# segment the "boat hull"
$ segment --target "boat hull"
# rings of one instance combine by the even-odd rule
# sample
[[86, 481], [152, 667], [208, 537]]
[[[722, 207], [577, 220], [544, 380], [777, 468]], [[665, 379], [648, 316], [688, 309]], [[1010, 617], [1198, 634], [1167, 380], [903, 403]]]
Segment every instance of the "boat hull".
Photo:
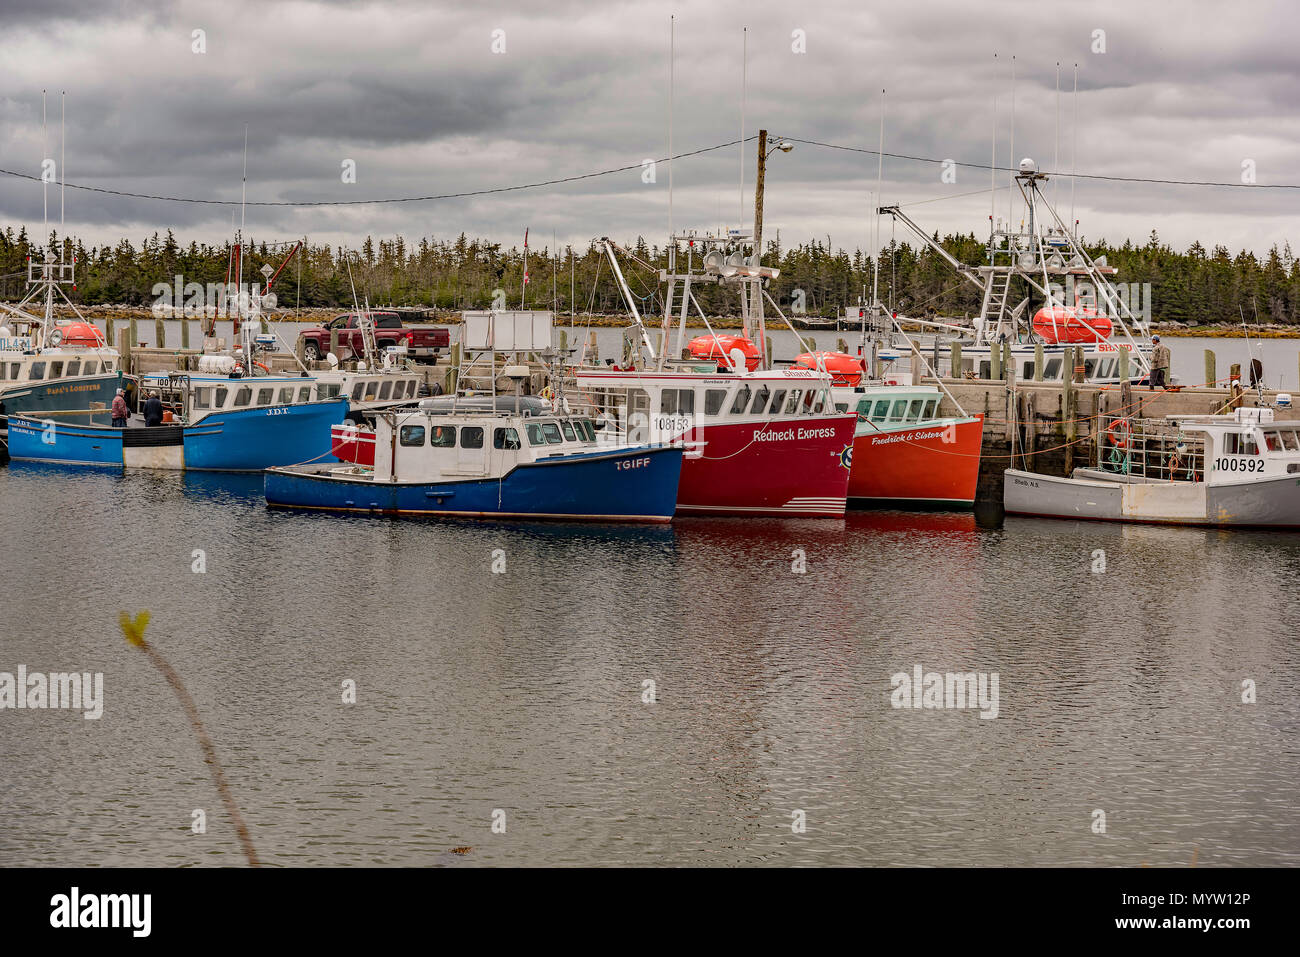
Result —
[[391, 516], [443, 516], [651, 522], [670, 522], [675, 510], [683, 455], [681, 448], [644, 447], [614, 451], [599, 451], [519, 464], [504, 476], [435, 482], [380, 482], [342, 467], [307, 466], [268, 469], [264, 482], [267, 504], [272, 507]]
[[855, 416], [836, 415], [823, 417], [814, 416], [768, 424], [762, 423], [712, 424], [691, 430], [682, 439], [693, 452], [684, 459], [677, 505], [679, 514], [739, 516], [784, 515], [815, 517], [842, 517], [846, 508]]
[[120, 429], [97, 425], [81, 425], [16, 416], [10, 420], [10, 457], [17, 461], [35, 461], [64, 465], [177, 470], [260, 471], [269, 467], [319, 459], [330, 452], [330, 427], [342, 421], [347, 409], [346, 402], [335, 400], [301, 405], [237, 410], [216, 414], [195, 425]]
[[972, 508], [975, 500], [983, 433], [983, 416], [975, 416], [948, 424], [865, 432], [855, 436], [848, 494], [850, 504], [871, 507]]
[[1300, 475], [1288, 475], [1242, 483], [1211, 484], [1184, 482], [1116, 482], [1057, 477], [1012, 470], [1005, 471], [1004, 506], [1007, 513], [1058, 518], [1199, 526], [1300, 528]]
[[0, 435], [6, 430], [8, 415], [22, 415], [36, 417], [55, 412], [85, 411], [109, 408], [122, 381], [117, 372], [88, 377], [8, 384], [7, 388], [0, 389]]

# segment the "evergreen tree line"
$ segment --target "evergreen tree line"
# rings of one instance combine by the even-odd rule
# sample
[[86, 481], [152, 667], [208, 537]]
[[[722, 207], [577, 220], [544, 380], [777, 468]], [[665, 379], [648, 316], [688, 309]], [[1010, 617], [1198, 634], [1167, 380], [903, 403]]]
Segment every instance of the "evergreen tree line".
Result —
[[[355, 281], [357, 297], [374, 305], [415, 306], [451, 311], [489, 308], [500, 289], [509, 309], [520, 306], [525, 250], [461, 235], [452, 240], [423, 238], [413, 245], [402, 238], [367, 239], [353, 251], [307, 243], [284, 269], [274, 288], [280, 308], [351, 308]], [[1208, 252], [1198, 241], [1182, 253], [1161, 242], [1153, 230], [1146, 245], [1085, 244], [1090, 254], [1118, 268], [1116, 283], [1150, 283], [1153, 319], [1198, 324], [1240, 323], [1242, 314], [1252, 322], [1300, 325], [1300, 271], [1289, 245], [1274, 247], [1262, 259], [1247, 250], [1233, 255], [1221, 245]], [[153, 287], [180, 275], [185, 283], [226, 283], [231, 245], [180, 244], [170, 230], [134, 245], [128, 240], [87, 249], [79, 239], [50, 236], [50, 249], [62, 241], [77, 260], [77, 288], [68, 295], [80, 304], [116, 304], [146, 308], [157, 300]], [[769, 241], [762, 262], [781, 269], [768, 291], [788, 314], [799, 299], [810, 317], [832, 318], [872, 293], [872, 257], [858, 248], [851, 253], [814, 240], [787, 248]], [[570, 313], [619, 315], [627, 310], [602, 248], [594, 242], [584, 248], [528, 249], [528, 308], [556, 308], [561, 317]], [[880, 299], [905, 315], [973, 316], [979, 311], [981, 293], [924, 244], [892, 243], [880, 252]], [[663, 288], [656, 271], [667, 266], [666, 251], [639, 238], [619, 261], [642, 315], [661, 313]], [[24, 295], [27, 257], [34, 248], [25, 228], [0, 232], [0, 295], [11, 301]], [[692, 286], [698, 302], [709, 315], [739, 315], [739, 297], [734, 288], [709, 283]], [[987, 261], [986, 242], [973, 234], [940, 236], [933, 236], [956, 259], [975, 266]], [[260, 280], [262, 265], [278, 266], [288, 251], [287, 246], [246, 243], [244, 283]], [[685, 270], [685, 252], [679, 254], [678, 270]]]

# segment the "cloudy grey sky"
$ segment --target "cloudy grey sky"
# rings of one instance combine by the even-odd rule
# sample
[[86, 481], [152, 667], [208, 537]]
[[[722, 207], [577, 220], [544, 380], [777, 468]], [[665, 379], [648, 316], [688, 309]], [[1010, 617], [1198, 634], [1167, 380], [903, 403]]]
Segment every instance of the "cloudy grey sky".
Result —
[[[742, 27], [748, 26], [747, 130], [868, 148], [877, 144], [881, 89], [886, 88], [885, 151], [989, 164], [996, 97], [998, 165], [1011, 161], [1011, 55], [1016, 56], [1015, 154], [1052, 169], [1057, 149], [1056, 63], [1061, 63], [1060, 167], [1068, 172], [1076, 132], [1079, 173], [1240, 182], [1244, 161], [1253, 161], [1258, 183], [1300, 183], [1300, 74], [1295, 66], [1300, 10], [1293, 2], [1125, 2], [1083, 4], [930, 0], [907, 2], [592, 3], [310, 2], [71, 3], [54, 0], [0, 0], [6, 43], [0, 65], [0, 167], [39, 176], [42, 150], [41, 89], [49, 89], [50, 153], [58, 157], [58, 90], [68, 92], [66, 176], [70, 182], [132, 192], [238, 201], [245, 123], [248, 127], [248, 198], [267, 201], [350, 200], [481, 190], [634, 165], [667, 154], [669, 14], [676, 14], [675, 152], [735, 141], [741, 130]], [[668, 171], [661, 163], [652, 185], [636, 170], [560, 186], [438, 202], [343, 207], [247, 208], [248, 233], [259, 240], [294, 237], [354, 245], [364, 234], [451, 237], [462, 231], [512, 244], [531, 226], [534, 245], [641, 236], [660, 243], [668, 230]], [[1299, 237], [1300, 191], [1161, 186], [1078, 179], [1074, 201], [1085, 236], [1144, 241], [1152, 229], [1181, 249], [1193, 240], [1261, 251]], [[784, 244], [830, 235], [836, 246], [868, 247], [877, 158], [800, 144], [769, 162], [766, 233], [779, 229]], [[98, 244], [172, 228], [182, 240], [218, 242], [230, 235], [232, 210], [67, 190], [67, 228]], [[909, 212], [929, 229], [985, 232], [990, 208], [988, 171], [960, 167], [946, 184], [939, 164], [885, 160], [883, 200], [916, 205]], [[675, 163], [673, 211], [678, 228], [741, 224], [740, 153], [733, 147]], [[41, 226], [40, 184], [0, 175], [0, 220]], [[745, 222], [752, 216], [753, 147], [745, 156]], [[1068, 217], [1071, 188], [1066, 178], [1051, 186]], [[356, 183], [342, 182], [343, 161], [356, 164]], [[205, 30], [206, 53], [194, 53], [194, 30]], [[492, 52], [497, 30], [504, 31], [505, 53]], [[58, 222], [58, 195], [50, 191], [51, 219]], [[1070, 96], [1077, 61], [1080, 93]]]

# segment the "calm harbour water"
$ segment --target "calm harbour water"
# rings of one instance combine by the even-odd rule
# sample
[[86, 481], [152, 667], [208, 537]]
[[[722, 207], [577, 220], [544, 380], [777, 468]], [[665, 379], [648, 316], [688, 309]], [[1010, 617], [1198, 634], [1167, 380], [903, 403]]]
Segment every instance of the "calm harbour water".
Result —
[[[1293, 865], [1300, 863], [1299, 534], [1106, 526], [1011, 518], [998, 530], [979, 529], [969, 514], [852, 513], [845, 521], [682, 520], [667, 528], [372, 520], [268, 512], [257, 476], [114, 474], [15, 464], [1, 469], [0, 670], [104, 672], [105, 712], [97, 722], [71, 711], [0, 710], [0, 865], [239, 865], [243, 859], [183, 712], [166, 683], [118, 631], [118, 610], [151, 610], [148, 637], [185, 678], [216, 744], [262, 860], [269, 865], [838, 865]], [[891, 675], [913, 670], [998, 672], [999, 713], [891, 708]], [[189, 832], [193, 809], [207, 810], [208, 834]], [[1258, 703], [1241, 704], [1241, 681], [1257, 682]], [[791, 572], [793, 550], [806, 550], [807, 574]], [[356, 681], [357, 704], [341, 703], [343, 680]], [[1106, 811], [1106, 834], [1092, 833], [1094, 809]], [[1094, 549], [1106, 550], [1106, 573], [1092, 573]], [[506, 572], [492, 574], [493, 549], [505, 550]], [[506, 833], [492, 833], [493, 810], [505, 810]], [[206, 573], [192, 572], [194, 549], [205, 550]], [[655, 681], [657, 702], [642, 703], [644, 680]], [[791, 831], [793, 811], [806, 813], [806, 833]]]

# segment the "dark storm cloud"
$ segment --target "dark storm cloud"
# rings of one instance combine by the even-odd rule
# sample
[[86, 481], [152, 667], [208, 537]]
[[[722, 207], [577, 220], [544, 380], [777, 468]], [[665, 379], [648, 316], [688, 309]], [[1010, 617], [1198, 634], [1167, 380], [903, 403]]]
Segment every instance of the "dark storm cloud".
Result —
[[[667, 153], [668, 6], [609, 4], [250, 3], [104, 4], [84, 15], [71, 4], [15, 4], [5, 22], [22, 40], [10, 47], [0, 117], [3, 167], [36, 174], [41, 160], [40, 89], [69, 90], [68, 175], [71, 180], [125, 191], [238, 200], [245, 124], [249, 125], [249, 199], [299, 201], [450, 193], [531, 182], [635, 164]], [[1290, 62], [1297, 15], [1285, 4], [1108, 4], [1083, 7], [944, 1], [868, 9], [859, 4], [720, 3], [678, 9], [674, 147], [685, 151], [740, 137], [741, 25], [749, 25], [746, 136], [762, 125], [778, 134], [871, 148], [877, 143], [880, 88], [887, 88], [886, 150], [940, 159], [988, 164], [997, 97], [998, 166], [1031, 154], [1043, 169], [1069, 170], [1075, 136], [1081, 172], [1239, 182], [1244, 161], [1254, 161], [1259, 182], [1300, 181], [1300, 78]], [[248, 222], [256, 232], [353, 242], [367, 233], [447, 236], [466, 231], [513, 243], [528, 224], [537, 236], [579, 242], [604, 234], [660, 240], [667, 227], [667, 167], [648, 185], [636, 171], [540, 190], [433, 203], [318, 209], [248, 209]], [[1170, 241], [1264, 248], [1285, 238], [1300, 198], [1288, 193], [1078, 181], [1074, 193], [1086, 234], [1144, 240], [1153, 227]], [[826, 235], [851, 248], [868, 241], [876, 173], [875, 156], [799, 146], [770, 165], [767, 221], [788, 241]], [[91, 239], [109, 241], [172, 227], [184, 238], [217, 241], [230, 232], [231, 210], [68, 191], [68, 224]], [[987, 228], [989, 196], [960, 196], [989, 186], [989, 172], [958, 167], [956, 184], [941, 182], [941, 164], [888, 160], [882, 194], [885, 202], [939, 201], [916, 208], [927, 229], [977, 231]], [[742, 215], [740, 155], [735, 148], [680, 161], [674, 170], [676, 226], [736, 225]], [[0, 213], [7, 222], [40, 222], [42, 193], [36, 184], [0, 177]], [[1011, 154], [1011, 54], [1017, 71], [1015, 153]], [[57, 93], [50, 101], [52, 151], [57, 149]], [[191, 53], [194, 30], [205, 30], [206, 54]], [[505, 30], [506, 54], [491, 53], [494, 30]], [[356, 162], [357, 183], [340, 180], [344, 160]], [[1056, 62], [1064, 91], [1057, 139]], [[1079, 63], [1078, 123], [1069, 93]], [[744, 170], [752, 204], [753, 144]], [[795, 30], [802, 31], [807, 53], [792, 52]], [[1069, 181], [1052, 187], [1066, 203]]]

